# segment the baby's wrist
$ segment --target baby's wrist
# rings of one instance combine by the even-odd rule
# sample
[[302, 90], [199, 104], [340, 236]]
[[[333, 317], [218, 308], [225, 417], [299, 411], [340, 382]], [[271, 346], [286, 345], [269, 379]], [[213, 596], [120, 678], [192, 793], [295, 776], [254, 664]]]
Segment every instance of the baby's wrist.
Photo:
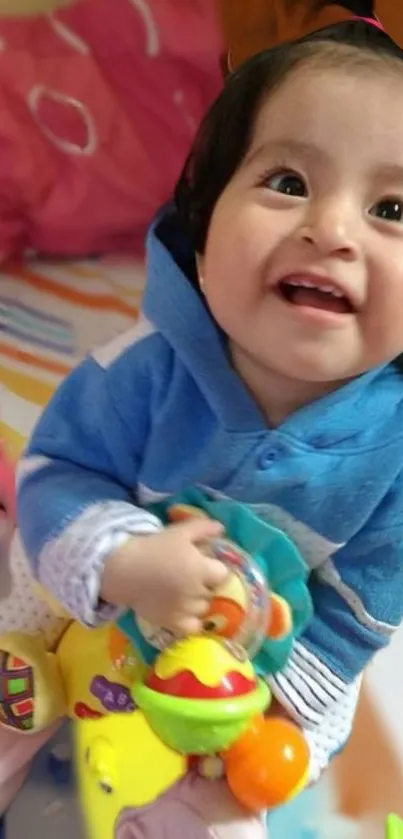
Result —
[[134, 600], [137, 599], [139, 587], [137, 577], [143, 562], [145, 536], [134, 536], [128, 535], [127, 539], [106, 560], [101, 580], [100, 593], [100, 599], [109, 604], [122, 608], [134, 608]]

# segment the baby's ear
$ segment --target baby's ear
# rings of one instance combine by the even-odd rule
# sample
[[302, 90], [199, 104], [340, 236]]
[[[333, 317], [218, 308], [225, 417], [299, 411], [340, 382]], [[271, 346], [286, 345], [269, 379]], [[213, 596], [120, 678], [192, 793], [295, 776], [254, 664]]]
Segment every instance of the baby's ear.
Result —
[[0, 17], [6, 17], [35, 16], [41, 14], [46, 14], [68, 5], [70, 5], [76, 0], [0, 0]]
[[197, 274], [197, 279], [199, 287], [201, 292], [204, 293], [204, 257], [201, 253], [196, 253], [195, 258]]

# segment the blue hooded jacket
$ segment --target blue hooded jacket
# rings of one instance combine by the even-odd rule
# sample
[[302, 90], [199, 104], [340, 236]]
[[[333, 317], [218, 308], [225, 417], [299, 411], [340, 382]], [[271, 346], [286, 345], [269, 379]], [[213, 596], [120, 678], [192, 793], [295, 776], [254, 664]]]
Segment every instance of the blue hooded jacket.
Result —
[[148, 240], [148, 275], [142, 320], [130, 331], [86, 359], [62, 384], [37, 426], [20, 468], [18, 507], [21, 532], [36, 575], [77, 619], [91, 626], [116, 614], [110, 607], [98, 605], [99, 583], [106, 557], [131, 533], [150, 533], [161, 527], [159, 520], [146, 509], [149, 504], [195, 484], [215, 498], [231, 498], [251, 505], [256, 513], [286, 533], [295, 542], [310, 569], [310, 589], [316, 614], [297, 643], [288, 666], [270, 681], [278, 698], [305, 729], [312, 749], [316, 775], [349, 736], [361, 674], [375, 652], [385, 646], [403, 618], [403, 377], [392, 364], [374, 370], [297, 411], [276, 428], [270, 428], [229, 360], [225, 341], [189, 275], [193, 254], [170, 209], [152, 227]]

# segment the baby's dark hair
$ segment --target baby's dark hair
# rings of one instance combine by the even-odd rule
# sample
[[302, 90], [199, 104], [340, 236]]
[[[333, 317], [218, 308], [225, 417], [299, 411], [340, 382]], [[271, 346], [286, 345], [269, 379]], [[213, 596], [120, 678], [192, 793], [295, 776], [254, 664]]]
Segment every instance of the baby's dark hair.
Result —
[[[322, 29], [297, 41], [281, 45], [253, 56], [228, 77], [223, 90], [207, 114], [202, 123], [175, 190], [175, 204], [182, 226], [188, 235], [195, 252], [203, 253], [212, 214], [218, 199], [240, 165], [251, 143], [255, 124], [261, 106], [295, 69], [303, 65], [315, 68], [349, 66], [365, 68], [371, 65], [401, 66], [403, 80], [403, 52], [381, 29], [359, 20], [352, 20]], [[357, 93], [357, 107], [359, 110], [359, 93]]]

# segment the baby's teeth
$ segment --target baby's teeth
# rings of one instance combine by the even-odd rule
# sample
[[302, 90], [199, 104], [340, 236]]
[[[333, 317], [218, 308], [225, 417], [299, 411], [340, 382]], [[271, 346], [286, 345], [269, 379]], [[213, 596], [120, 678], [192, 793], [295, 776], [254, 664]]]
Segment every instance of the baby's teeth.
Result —
[[321, 285], [316, 287], [322, 292], [331, 294], [336, 297], [340, 298], [344, 296], [342, 292], [329, 285]]
[[291, 280], [286, 283], [295, 287], [318, 288], [317, 284], [314, 283], [307, 280]]
[[343, 293], [332, 286], [326, 284], [320, 285], [308, 280], [288, 280], [288, 285], [295, 287], [300, 287], [319, 290], [324, 293], [330, 294], [338, 298], [344, 297]]

